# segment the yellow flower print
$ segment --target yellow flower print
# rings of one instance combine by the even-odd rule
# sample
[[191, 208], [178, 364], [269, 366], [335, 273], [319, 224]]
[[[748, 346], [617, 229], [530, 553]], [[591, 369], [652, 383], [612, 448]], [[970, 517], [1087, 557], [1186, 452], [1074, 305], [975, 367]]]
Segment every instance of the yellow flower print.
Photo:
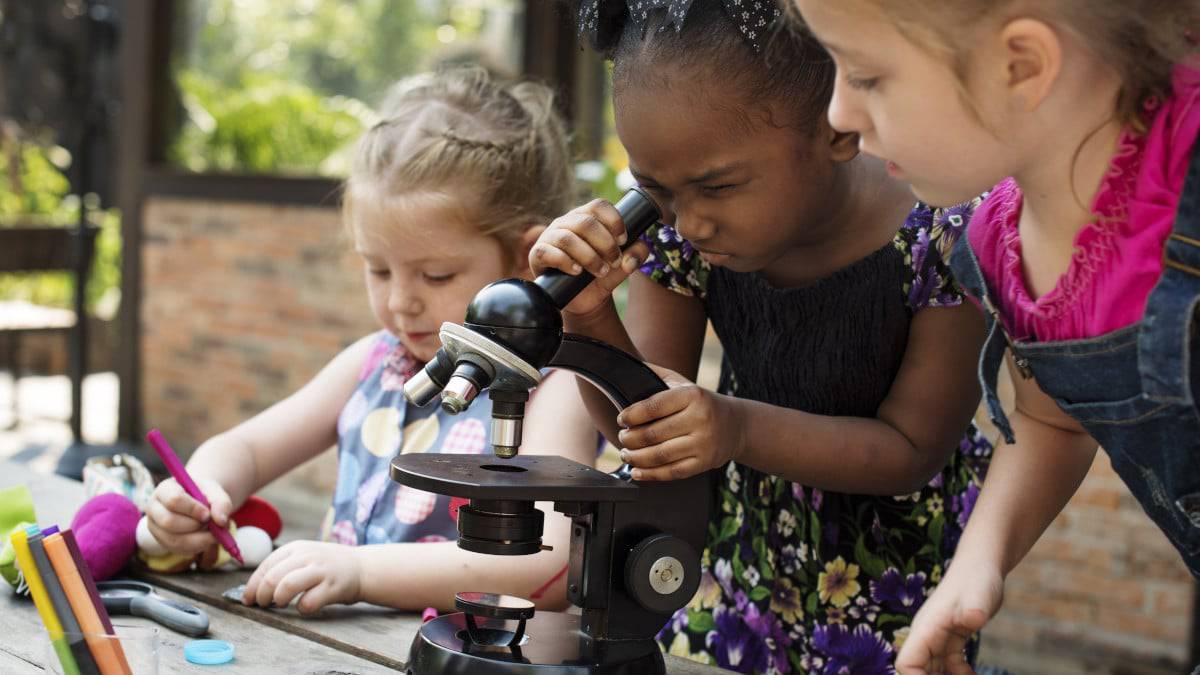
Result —
[[941, 495], [935, 494], [929, 499], [928, 506], [930, 514], [935, 516], [942, 513], [944, 509], [944, 501]]
[[693, 597], [688, 606], [694, 610], [709, 609], [716, 606], [721, 597], [722, 590], [719, 584], [708, 570], [704, 570], [701, 575], [700, 583], [696, 593]]
[[818, 577], [819, 597], [822, 602], [831, 604], [837, 607], [844, 607], [849, 604], [851, 598], [857, 595], [862, 588], [856, 580], [860, 570], [859, 566], [855, 564], [847, 564], [840, 555], [836, 560], [826, 564], [824, 572], [820, 573]]
[[826, 611], [825, 620], [827, 624], [835, 624], [842, 625], [845, 623], [846, 613], [842, 608], [833, 607]]
[[770, 610], [778, 615], [786, 622], [790, 624], [798, 624], [803, 617], [803, 600], [801, 592], [791, 584], [790, 580], [782, 577], [776, 585], [771, 596]]
[[683, 658], [688, 658], [691, 656], [689, 639], [684, 633], [677, 633], [675, 637], [672, 641], [667, 651], [671, 655]]

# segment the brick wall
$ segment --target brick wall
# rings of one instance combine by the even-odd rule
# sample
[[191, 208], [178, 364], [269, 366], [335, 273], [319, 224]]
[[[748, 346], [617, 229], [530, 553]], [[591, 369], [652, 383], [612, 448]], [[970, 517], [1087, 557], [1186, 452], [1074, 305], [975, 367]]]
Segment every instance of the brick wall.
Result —
[[[253, 415], [299, 388], [340, 350], [376, 327], [367, 303], [358, 264], [342, 231], [338, 209], [157, 198], [147, 202], [144, 215], [142, 326], [142, 402], [145, 425], [159, 428], [178, 448], [189, 451], [205, 439]], [[331, 458], [324, 458], [306, 472], [321, 487], [332, 485]]]

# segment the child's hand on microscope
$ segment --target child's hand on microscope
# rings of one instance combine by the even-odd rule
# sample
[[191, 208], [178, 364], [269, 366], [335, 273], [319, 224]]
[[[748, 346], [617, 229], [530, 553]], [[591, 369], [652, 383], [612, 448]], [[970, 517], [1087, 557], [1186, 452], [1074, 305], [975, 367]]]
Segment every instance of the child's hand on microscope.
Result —
[[586, 317], [609, 306], [612, 291], [641, 265], [649, 253], [645, 242], [637, 242], [622, 254], [621, 248], [625, 243], [626, 232], [624, 222], [614, 205], [606, 200], [596, 199], [557, 218], [544, 230], [530, 250], [528, 262], [535, 275], [550, 269], [556, 269], [575, 276], [586, 270], [597, 279], [580, 293], [563, 311], [580, 317]]
[[723, 465], [740, 454], [743, 442], [741, 405], [737, 399], [712, 392], [697, 385], [671, 370], [648, 364], [668, 385], [669, 389], [628, 407], [620, 413], [617, 420], [622, 429], [619, 433], [622, 460], [633, 466], [632, 477], [636, 480], [680, 480]]
[[265, 607], [285, 607], [298, 598], [296, 609], [302, 614], [310, 614], [329, 604], [354, 604], [362, 598], [361, 565], [357, 547], [314, 541], [294, 541], [276, 550], [261, 563], [246, 584], [242, 599], [244, 604]]

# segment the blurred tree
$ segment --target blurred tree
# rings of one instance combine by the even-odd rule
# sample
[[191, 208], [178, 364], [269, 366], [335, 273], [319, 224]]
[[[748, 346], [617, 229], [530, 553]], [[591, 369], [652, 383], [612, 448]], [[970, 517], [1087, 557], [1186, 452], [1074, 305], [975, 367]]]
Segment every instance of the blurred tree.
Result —
[[[70, 194], [70, 185], [62, 170], [50, 159], [55, 158], [61, 163], [69, 161], [69, 155], [63, 148], [19, 141], [11, 134], [0, 134], [0, 227], [10, 226], [19, 222], [68, 227], [77, 222], [80, 205], [78, 196]], [[115, 209], [101, 210], [93, 206], [88, 216], [100, 227], [88, 289], [87, 306], [91, 312], [111, 318], [119, 301], [121, 244], [119, 215]], [[37, 304], [71, 308], [72, 286], [69, 273], [7, 274], [0, 276], [0, 298], [25, 300]]]
[[[188, 0], [176, 20], [172, 72], [180, 103], [178, 129], [167, 152], [169, 161], [195, 171], [207, 170], [345, 175], [345, 148], [373, 118], [368, 104], [379, 101], [393, 81], [429, 67], [446, 54], [469, 48], [503, 59], [491, 42], [512, 42], [511, 30], [523, 4], [518, 0], [486, 3], [470, 0]], [[490, 39], [501, 28], [504, 40]]]

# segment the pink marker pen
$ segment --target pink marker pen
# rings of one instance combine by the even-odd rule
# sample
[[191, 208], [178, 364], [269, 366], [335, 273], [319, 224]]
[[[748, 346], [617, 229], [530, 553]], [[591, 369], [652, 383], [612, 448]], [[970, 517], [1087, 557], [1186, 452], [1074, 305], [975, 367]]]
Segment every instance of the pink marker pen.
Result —
[[[151, 429], [147, 435], [147, 439], [163, 462], [169, 472], [187, 493], [199, 502], [206, 508], [210, 508], [210, 504], [188, 473], [180, 460], [158, 429]], [[244, 565], [244, 560], [236, 543], [229, 531], [218, 526], [212, 519], [210, 509], [210, 516], [207, 526], [217, 540], [239, 563]]]

